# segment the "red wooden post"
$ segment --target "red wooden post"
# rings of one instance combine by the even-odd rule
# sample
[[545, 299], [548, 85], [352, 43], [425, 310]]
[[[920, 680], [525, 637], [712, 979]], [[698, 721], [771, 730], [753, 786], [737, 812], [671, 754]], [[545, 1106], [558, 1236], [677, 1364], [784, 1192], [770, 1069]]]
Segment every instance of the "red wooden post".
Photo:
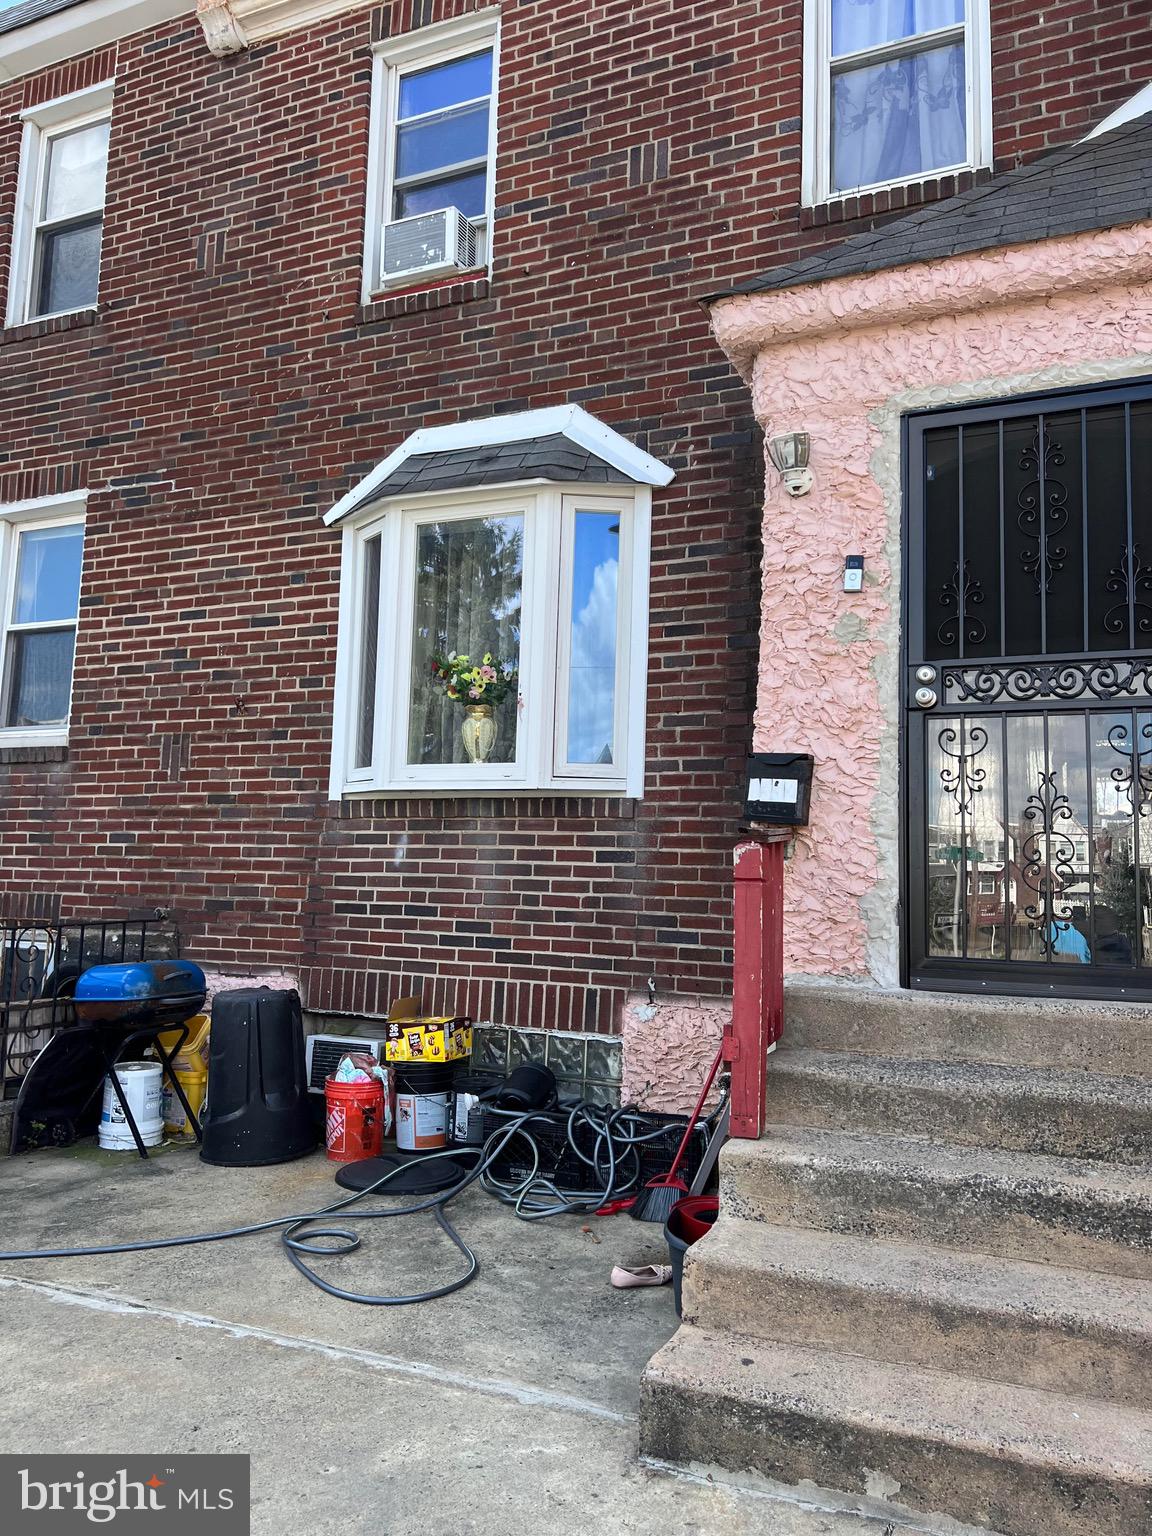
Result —
[[781, 1037], [783, 1026], [783, 890], [785, 833], [771, 839], [737, 845], [734, 862], [734, 963], [732, 1024], [726, 1032], [726, 1059], [731, 1069], [731, 1136], [756, 1139], [763, 1133], [768, 1048]]

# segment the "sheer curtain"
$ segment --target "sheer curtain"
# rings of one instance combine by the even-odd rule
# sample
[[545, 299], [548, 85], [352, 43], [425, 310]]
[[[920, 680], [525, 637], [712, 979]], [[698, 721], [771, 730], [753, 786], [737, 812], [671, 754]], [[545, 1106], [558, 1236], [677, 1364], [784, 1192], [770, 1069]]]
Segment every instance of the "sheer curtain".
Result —
[[[832, 189], [838, 191], [911, 176], [966, 161], [964, 43], [958, 41], [910, 55], [835, 73], [832, 82]], [[965, 0], [832, 0], [832, 41], [834, 58], [963, 22]]]
[[[522, 516], [426, 524], [418, 530], [416, 601], [408, 761], [413, 764], [453, 763], [467, 761], [460, 736], [464, 709], [431, 685], [431, 659], [434, 654], [466, 654], [478, 664], [488, 652], [502, 663], [519, 667], [523, 533]], [[516, 752], [517, 710], [514, 695], [495, 708], [499, 732], [491, 762], [513, 762]]]

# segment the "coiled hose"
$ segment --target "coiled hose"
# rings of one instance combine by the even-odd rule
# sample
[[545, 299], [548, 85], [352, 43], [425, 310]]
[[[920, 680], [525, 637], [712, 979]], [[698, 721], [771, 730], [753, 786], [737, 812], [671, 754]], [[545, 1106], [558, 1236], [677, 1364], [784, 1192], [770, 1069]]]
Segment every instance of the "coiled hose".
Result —
[[[229, 1240], [283, 1228], [279, 1236], [290, 1261], [312, 1284], [337, 1299], [369, 1306], [404, 1306], [439, 1299], [463, 1288], [479, 1273], [479, 1260], [445, 1213], [447, 1206], [479, 1179], [485, 1189], [527, 1222], [564, 1214], [592, 1213], [633, 1190], [641, 1169], [637, 1147], [667, 1134], [667, 1127], [641, 1131], [650, 1121], [633, 1106], [614, 1110], [582, 1101], [570, 1107], [567, 1124], [568, 1142], [579, 1159], [592, 1168], [602, 1187], [596, 1191], [565, 1191], [540, 1173], [540, 1147], [528, 1128], [533, 1120], [554, 1121], [543, 1111], [508, 1112], [506, 1125], [499, 1125], [479, 1149], [456, 1146], [411, 1161], [429, 1162], [448, 1157], [477, 1156], [477, 1164], [452, 1186], [412, 1205], [356, 1211], [351, 1208], [372, 1194], [386, 1192], [387, 1183], [411, 1164], [397, 1166], [371, 1185], [318, 1210], [284, 1216], [219, 1231], [110, 1244], [0, 1252], [0, 1262], [100, 1256], [176, 1248]], [[440, 1286], [404, 1295], [378, 1295], [347, 1290], [328, 1281], [305, 1262], [305, 1257], [341, 1257], [361, 1248], [362, 1236], [346, 1226], [316, 1225], [339, 1213], [345, 1222], [413, 1216], [428, 1211], [466, 1260], [464, 1273]], [[528, 1168], [517, 1179], [501, 1178], [493, 1167], [516, 1137], [528, 1146]], [[583, 1151], [575, 1139], [579, 1126], [592, 1134], [592, 1152]]]

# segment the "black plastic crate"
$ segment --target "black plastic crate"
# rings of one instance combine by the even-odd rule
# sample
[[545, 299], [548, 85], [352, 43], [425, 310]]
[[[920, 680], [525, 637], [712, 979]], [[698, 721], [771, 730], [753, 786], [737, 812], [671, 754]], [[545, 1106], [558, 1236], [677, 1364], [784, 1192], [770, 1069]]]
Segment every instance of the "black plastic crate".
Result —
[[[601, 1142], [601, 1175], [577, 1154], [568, 1138], [569, 1110], [538, 1111], [524, 1127], [539, 1151], [539, 1164], [535, 1174], [568, 1192], [594, 1193], [604, 1188], [609, 1174], [605, 1150]], [[631, 1135], [659, 1131], [660, 1135], [635, 1147], [633, 1153], [619, 1154], [613, 1198], [641, 1189], [649, 1180], [668, 1172], [687, 1125], [687, 1117], [636, 1113], [631, 1125]], [[524, 1135], [514, 1136], [492, 1165], [492, 1173], [504, 1182], [520, 1183], [533, 1173], [532, 1155]], [[688, 1185], [701, 1162], [710, 1135], [706, 1126], [698, 1125], [680, 1163], [679, 1174]], [[594, 1128], [578, 1118], [573, 1131], [577, 1147], [589, 1158], [596, 1157], [597, 1137]], [[485, 1141], [517, 1116], [489, 1110], [484, 1113], [483, 1130]]]

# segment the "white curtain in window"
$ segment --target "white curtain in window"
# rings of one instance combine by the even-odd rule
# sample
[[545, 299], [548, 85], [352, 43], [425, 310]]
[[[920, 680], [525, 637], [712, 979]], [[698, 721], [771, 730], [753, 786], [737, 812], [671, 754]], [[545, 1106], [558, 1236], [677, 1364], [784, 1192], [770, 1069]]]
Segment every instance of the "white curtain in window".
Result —
[[[909, 56], [835, 73], [832, 83], [832, 188], [839, 191], [907, 177], [966, 162], [964, 47], [958, 42]], [[963, 0], [833, 0], [833, 54], [840, 56], [963, 21]]]

